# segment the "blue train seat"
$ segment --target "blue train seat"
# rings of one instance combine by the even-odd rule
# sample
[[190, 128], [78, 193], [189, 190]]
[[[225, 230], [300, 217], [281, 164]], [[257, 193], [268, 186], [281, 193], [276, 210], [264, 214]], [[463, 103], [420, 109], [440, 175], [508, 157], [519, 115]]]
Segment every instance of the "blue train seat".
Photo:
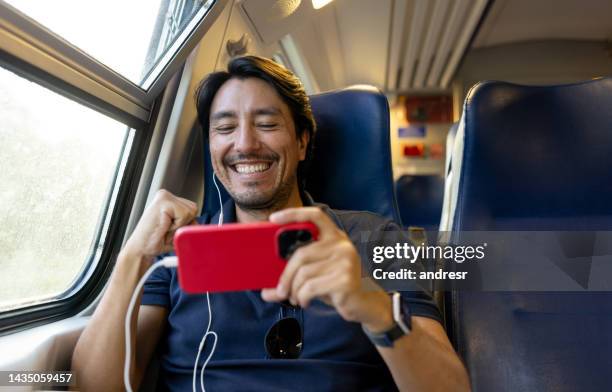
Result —
[[[448, 218], [440, 230], [452, 230], [452, 237], [465, 230], [612, 230], [612, 79], [600, 79], [573, 85], [530, 87], [500, 82], [483, 82], [471, 89], [465, 102], [462, 119], [456, 137], [449, 176]], [[612, 383], [612, 292], [480, 292], [452, 291], [445, 295], [446, 321], [452, 342], [467, 365], [474, 391], [609, 391]]]
[[430, 232], [436, 232], [439, 226], [443, 201], [444, 189], [444, 177], [436, 175], [424, 175], [414, 176], [404, 175], [397, 180], [396, 185], [396, 194], [402, 222], [403, 226], [414, 226], [421, 227]]

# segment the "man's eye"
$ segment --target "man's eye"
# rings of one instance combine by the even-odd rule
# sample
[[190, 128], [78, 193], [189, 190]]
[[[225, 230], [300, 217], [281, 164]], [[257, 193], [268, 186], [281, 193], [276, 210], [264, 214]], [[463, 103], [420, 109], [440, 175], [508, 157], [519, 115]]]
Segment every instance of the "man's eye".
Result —
[[277, 127], [278, 124], [274, 123], [260, 123], [256, 125], [258, 126], [257, 127], [265, 129], [272, 129], [276, 127]]
[[221, 133], [228, 133], [235, 129], [235, 126], [231, 125], [225, 125], [223, 126], [219, 126], [214, 128], [216, 132]]

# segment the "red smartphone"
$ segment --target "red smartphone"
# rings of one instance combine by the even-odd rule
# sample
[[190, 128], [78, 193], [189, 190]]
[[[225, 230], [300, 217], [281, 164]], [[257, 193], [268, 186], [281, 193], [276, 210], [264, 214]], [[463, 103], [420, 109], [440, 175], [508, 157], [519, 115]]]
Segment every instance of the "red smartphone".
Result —
[[191, 294], [214, 292], [251, 290], [275, 287], [286, 265], [288, 259], [295, 249], [318, 239], [318, 230], [312, 222], [302, 222], [281, 225], [267, 222], [249, 224], [227, 224], [220, 226], [209, 225], [189, 226], [179, 229], [174, 236], [174, 246], [178, 261], [178, 272], [179, 284], [184, 291]]

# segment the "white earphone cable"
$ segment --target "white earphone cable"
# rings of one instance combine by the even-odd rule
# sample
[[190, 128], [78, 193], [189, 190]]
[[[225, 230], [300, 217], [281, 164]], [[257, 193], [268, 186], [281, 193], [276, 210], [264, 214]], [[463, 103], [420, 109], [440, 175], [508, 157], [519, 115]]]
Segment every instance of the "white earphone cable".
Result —
[[213, 336], [213, 342], [211, 350], [202, 367], [200, 375], [200, 386], [203, 392], [205, 392], [204, 379], [204, 371], [214, 352], [217, 344], [218, 336], [215, 332], [210, 330], [212, 322], [212, 313], [211, 309], [209, 293], [206, 293], [206, 296], [208, 308], [208, 317], [209, 319], [207, 328], [201, 340], [198, 348], [198, 352], [194, 364], [193, 376], [192, 381], [192, 390], [195, 392], [196, 390], [196, 385], [197, 369], [199, 361], [200, 356], [204, 348], [206, 339], [210, 336]]
[[[124, 325], [125, 331], [125, 350], [124, 373], [124, 385], [127, 392], [132, 392], [130, 376], [131, 358], [131, 317], [139, 294], [150, 275], [158, 268], [162, 266], [168, 268], [176, 268], [178, 264], [178, 258], [175, 256], [169, 256], [151, 265], [139, 281], [133, 293], [129, 303]], [[217, 344], [218, 336], [216, 332], [210, 330], [212, 323], [212, 312], [209, 293], [207, 291], [206, 296], [208, 312], [208, 324], [205, 332], [200, 342], [194, 365], [192, 384], [193, 392], [196, 392], [196, 382], [198, 362], [208, 336], [213, 336], [213, 344], [211, 350], [202, 367], [200, 375], [200, 386], [203, 392], [205, 392], [204, 379], [204, 371], [206, 367], [213, 355]], [[219, 219], [216, 225], [221, 226], [224, 218], [220, 188], [217, 184], [215, 175], [213, 172], [213, 182], [216, 188], [219, 200], [220, 208]]]
[[222, 226], [224, 219], [223, 208], [223, 204], [220, 189], [216, 181], [216, 176], [213, 172], [213, 182], [216, 188], [218, 196], [219, 202], [220, 213], [218, 222], [218, 226]]
[[125, 331], [125, 350], [124, 373], [124, 385], [127, 392], [132, 392], [130, 376], [131, 358], [131, 321], [133, 310], [140, 292], [149, 276], [158, 268], [162, 266], [168, 268], [176, 267], [178, 264], [178, 260], [176, 256], [171, 256], [163, 258], [163, 259], [152, 264], [139, 281], [133, 293], [129, 303], [124, 325]]
[[[192, 384], [193, 392], [196, 392], [196, 382], [197, 368], [201, 354], [208, 336], [213, 336], [213, 342], [211, 350], [203, 365], [202, 366], [200, 374], [200, 386], [203, 392], [205, 392], [204, 377], [204, 372], [206, 367], [214, 353], [218, 339], [218, 334], [215, 332], [210, 330], [212, 323], [212, 310], [210, 300], [210, 295], [207, 291], [206, 296], [208, 311], [208, 326], [200, 342], [194, 365]], [[215, 174], [213, 172], [213, 182], [217, 191], [220, 209], [217, 225], [222, 226], [224, 218], [223, 209], [223, 204], [220, 189], [217, 183]]]

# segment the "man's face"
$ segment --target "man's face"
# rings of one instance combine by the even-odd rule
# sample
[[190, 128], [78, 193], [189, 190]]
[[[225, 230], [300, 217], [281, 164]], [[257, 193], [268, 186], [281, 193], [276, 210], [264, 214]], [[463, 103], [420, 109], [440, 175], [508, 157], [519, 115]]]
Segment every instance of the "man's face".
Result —
[[256, 78], [230, 79], [218, 91], [211, 105], [209, 140], [213, 169], [238, 206], [245, 209], [269, 209], [285, 204], [293, 192], [298, 192], [297, 181], [297, 168], [299, 161], [304, 160], [308, 139], [307, 132], [303, 132], [302, 140], [298, 140], [294, 122], [289, 108], [283, 101], [274, 88], [264, 81]]

